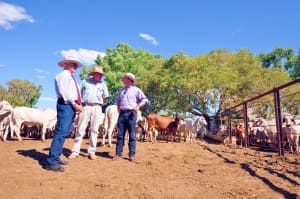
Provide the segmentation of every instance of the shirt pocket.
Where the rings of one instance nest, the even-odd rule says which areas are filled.
[[[101,88],[97,88],[96,95],[99,101],[100,100],[101,101],[103,97],[104,90]]]
[[[127,101],[130,103],[136,103],[136,96],[134,95],[127,95]]]

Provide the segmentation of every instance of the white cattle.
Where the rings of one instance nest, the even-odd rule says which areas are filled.
[[[273,147],[275,147],[276,146],[278,142],[277,137],[277,130],[276,123],[275,119],[269,120],[267,120],[263,118],[257,118],[255,121],[255,127],[257,128],[252,128],[255,130],[254,133],[257,137],[265,137],[267,138],[267,142]]]
[[[293,151],[294,146],[295,148],[296,153],[300,153],[300,143],[299,145],[300,139],[300,125],[296,123],[295,118],[296,117],[286,116],[283,119],[283,124],[285,124],[285,126],[283,128],[283,134],[287,136],[288,141],[289,145],[289,147],[292,153],[293,153],[294,149]]]
[[[0,102],[0,110],[5,111],[13,111],[13,107],[8,103],[10,102],[8,102],[4,100]]]
[[[41,139],[44,141],[45,139],[46,129],[50,129],[54,127],[52,126],[56,124],[57,117],[56,119],[57,114],[55,110],[51,109],[38,109],[26,107],[17,107],[13,110],[12,114],[10,126],[12,132],[15,132],[16,135],[19,140],[23,140],[22,139],[20,135],[20,129],[23,122],[25,122],[36,123],[42,125]],[[7,135],[8,134],[4,135],[4,140],[6,140]]]
[[[185,119],[185,137],[188,137],[190,141],[190,143],[194,143],[193,142],[197,135],[197,132],[206,125],[207,125],[206,119],[202,116],[200,116],[195,119],[188,119],[190,118]]]
[[[147,138],[146,137],[148,124],[147,122],[147,118],[145,117],[141,117],[141,118],[139,121],[137,118],[136,129],[136,136],[137,140],[142,141],[146,141]]]
[[[116,127],[119,114],[118,110],[116,105],[111,105],[107,107],[105,111],[104,126],[104,132],[102,140],[102,144],[104,147],[105,143],[105,138],[107,134],[108,136],[108,146],[111,147],[112,145],[112,134],[114,130]]]
[[[108,136],[108,146],[111,147],[112,145],[112,134],[114,130],[116,127],[119,115],[119,114],[118,110],[117,105],[111,105],[107,107],[105,111],[104,126],[104,132],[102,140],[102,144],[104,147],[105,143],[105,138],[107,134]],[[141,112],[139,111],[137,115],[137,123],[142,119]]]
[[[186,131],[186,121],[184,120],[180,120],[178,126],[177,132],[176,133],[178,137],[178,141],[180,142],[182,137],[184,137],[184,141],[186,142],[187,137],[187,133],[185,133]]]
[[[152,142],[152,143],[156,143],[157,142],[157,138],[159,134],[158,130],[156,128],[153,127],[147,131],[151,133],[150,134],[149,136],[151,136]]]
[[[6,111],[0,110],[0,136],[4,141],[4,135],[7,134],[8,134],[9,127],[11,118],[11,111]]]

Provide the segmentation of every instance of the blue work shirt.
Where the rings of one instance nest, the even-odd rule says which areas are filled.
[[[102,80],[96,83],[94,83],[93,78],[89,78],[82,81],[80,86],[81,90],[81,94],[83,102],[90,103],[94,103],[103,104],[103,98],[109,97],[108,89],[106,83]]]
[[[142,100],[147,100],[147,98],[140,88],[139,88],[135,86],[130,86],[128,87],[124,87],[119,91],[117,95],[116,102],[117,105],[120,110],[131,110],[135,108]]]

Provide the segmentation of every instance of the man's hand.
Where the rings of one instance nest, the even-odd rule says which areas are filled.
[[[73,107],[76,113],[77,112],[81,112],[82,110],[82,106],[75,103],[74,102]]]

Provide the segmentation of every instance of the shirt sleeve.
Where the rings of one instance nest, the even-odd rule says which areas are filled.
[[[109,94],[108,89],[106,83],[104,83],[104,89],[103,98],[105,98],[109,97]]]
[[[63,101],[75,102],[75,101],[77,98],[77,93],[74,81],[71,76],[71,74],[66,73],[68,72],[64,72],[59,74],[58,74],[55,79],[56,89],[58,97],[61,97],[65,100]]]
[[[141,89],[138,88],[138,93],[137,97],[138,99],[138,103],[143,102],[141,101],[146,101],[147,103],[148,99],[147,98]]]

